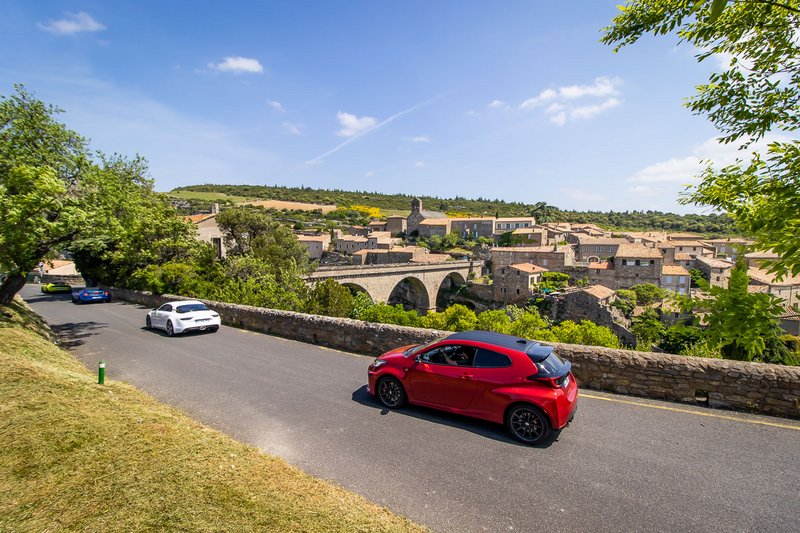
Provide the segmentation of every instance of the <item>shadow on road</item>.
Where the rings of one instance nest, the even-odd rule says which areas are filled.
[[[215,331],[204,330],[191,330],[182,332],[173,336],[172,339],[187,338],[203,335],[209,335],[215,333]],[[153,328],[148,329],[146,326],[142,326],[139,330],[164,337],[169,337],[166,333],[166,331],[161,329]]]
[[[39,302],[54,301],[64,301],[71,302],[71,294],[66,293],[50,294],[46,294],[42,293],[35,296],[25,298],[25,301],[30,304]]]
[[[539,448],[548,448],[558,437],[558,433],[547,442],[537,446],[527,446],[513,439],[503,426],[486,421],[424,407],[412,405],[407,405],[401,409],[391,410],[387,409],[367,393],[367,386],[364,385],[352,393],[352,400],[362,405],[371,407],[380,412],[380,416],[392,413],[407,416],[468,431],[501,442],[522,447]]]
[[[51,325],[51,329],[59,336],[66,348],[74,348],[84,344],[86,339],[91,336],[98,334],[100,329],[107,327],[109,324],[90,321],[88,322],[66,323],[65,324]]]

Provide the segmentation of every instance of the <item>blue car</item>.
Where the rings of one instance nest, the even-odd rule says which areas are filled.
[[[72,299],[73,303],[78,304],[96,302],[111,302],[111,295],[109,291],[101,288],[83,288],[73,290],[72,295]]]

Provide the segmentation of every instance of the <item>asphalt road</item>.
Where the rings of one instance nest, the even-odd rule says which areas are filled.
[[[100,358],[106,361],[107,378],[127,381],[204,423],[289,462],[314,475],[331,480],[436,531],[597,531],[800,531],[800,421],[735,413],[582,390],[579,409],[574,422],[548,447],[532,448],[515,444],[500,426],[414,407],[391,412],[382,409],[365,393],[366,371],[370,358],[226,327],[213,334],[201,333],[172,338],[143,328],[146,308],[123,302],[77,306],[70,303],[69,296],[45,296],[29,284],[22,292],[28,303],[60,333],[75,355],[94,371]]]

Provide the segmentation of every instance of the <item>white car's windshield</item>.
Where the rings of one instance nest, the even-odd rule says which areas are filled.
[[[176,312],[180,314],[197,311],[203,311],[208,310],[207,305],[200,303],[195,304],[191,304],[181,305],[176,308]]]

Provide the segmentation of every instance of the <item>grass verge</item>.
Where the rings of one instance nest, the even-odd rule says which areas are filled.
[[[0,531],[213,531],[422,531],[420,527],[332,483],[313,478],[277,458],[271,457],[206,427],[127,384],[107,380],[105,386],[96,385],[96,377],[67,352],[52,343],[48,326],[18,300],[9,307],[0,308],[0,515]]]

